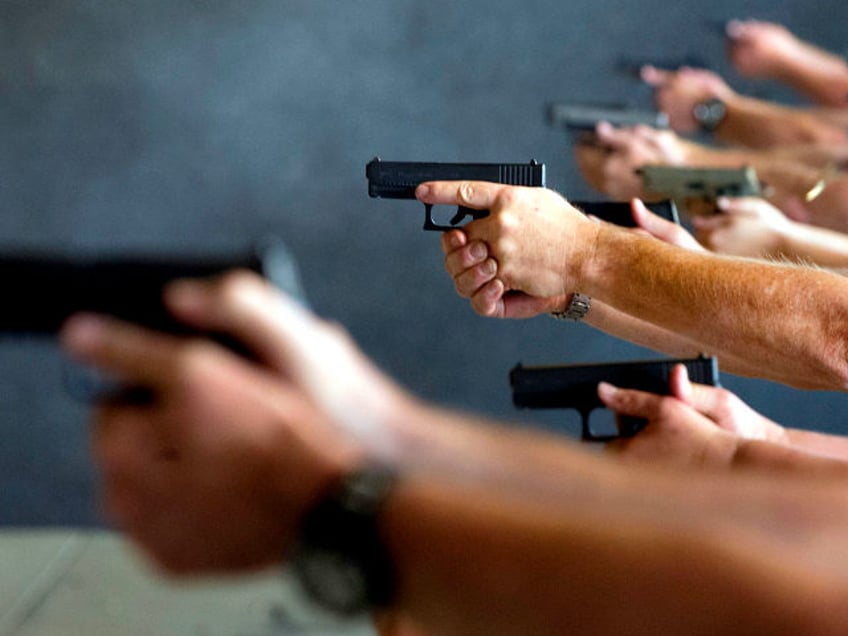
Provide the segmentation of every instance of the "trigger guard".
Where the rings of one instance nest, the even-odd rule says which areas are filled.
[[[433,219],[432,214],[433,204],[424,204],[425,208],[425,223],[422,229],[432,231],[449,231],[457,228],[460,222],[469,216],[473,219],[483,218],[489,214],[489,210],[478,210],[471,208],[459,206],[455,214],[449,221],[449,225],[438,225]]]
[[[489,212],[488,210],[479,210],[472,208],[462,206],[458,206],[456,214],[449,221],[452,226],[456,226],[467,217],[470,217],[474,220],[488,216]]]

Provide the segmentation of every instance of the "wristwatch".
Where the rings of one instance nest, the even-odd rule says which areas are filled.
[[[727,113],[727,108],[725,103],[717,97],[713,97],[702,102],[696,103],[692,110],[693,117],[703,131],[714,132],[724,119]]]
[[[550,313],[553,318],[560,320],[564,320],[577,321],[582,320],[591,308],[591,297],[577,292],[572,295],[568,304],[564,310]]]
[[[348,474],[336,488],[316,504],[307,514],[302,525],[301,535],[290,562],[292,572],[302,588],[314,603],[334,614],[349,617],[390,605],[395,595],[395,574],[392,560],[380,536],[378,525],[378,515],[397,482],[397,472],[384,466],[366,465]]]

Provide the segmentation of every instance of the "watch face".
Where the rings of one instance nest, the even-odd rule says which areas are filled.
[[[726,107],[723,101],[717,98],[711,98],[703,102],[696,104],[693,109],[693,117],[704,130],[710,131],[714,131],[725,117],[726,113]]]
[[[298,572],[300,581],[309,594],[327,608],[344,615],[353,615],[367,608],[367,585],[361,567],[337,553],[319,550],[312,550],[296,561],[294,565]]]
[[[382,541],[377,525],[377,516],[383,503],[395,484],[397,477],[393,471],[380,466],[367,466],[345,477],[337,490],[324,497],[307,513],[302,525],[300,541],[292,556],[291,565],[304,590],[320,605],[331,612],[348,617],[380,607],[388,606],[394,596],[395,576],[391,556]]]

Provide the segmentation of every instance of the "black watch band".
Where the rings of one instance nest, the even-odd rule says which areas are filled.
[[[300,541],[291,559],[292,571],[310,598],[323,608],[340,615],[351,616],[391,605],[395,592],[395,574],[392,560],[380,536],[378,525],[378,515],[397,481],[397,473],[387,467],[368,465],[348,474],[334,491],[317,503],[307,514],[302,525]]]

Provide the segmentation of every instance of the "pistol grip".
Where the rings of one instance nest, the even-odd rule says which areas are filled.
[[[646,425],[648,421],[643,418],[628,416],[617,416],[617,422],[618,434],[598,434],[593,431],[590,422],[590,418],[591,410],[580,412],[582,422],[581,431],[581,440],[593,442],[607,442],[621,438],[630,438],[636,436]]]
[[[448,231],[460,227],[459,223],[469,216],[473,219],[483,218],[489,215],[489,210],[480,210],[461,206],[457,207],[457,211],[449,221],[450,225],[441,225],[436,223],[432,216],[433,204],[425,204],[425,222],[422,228],[426,231]]]

